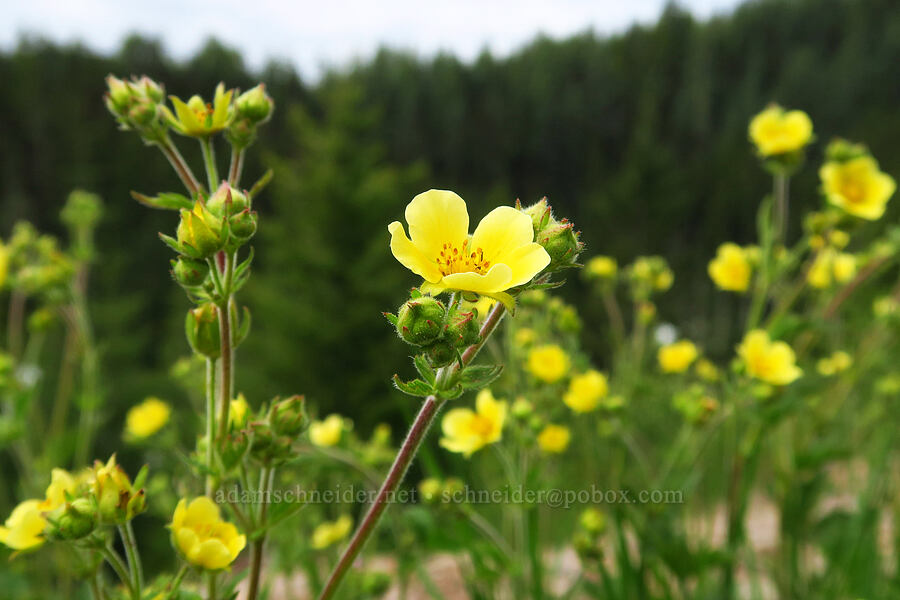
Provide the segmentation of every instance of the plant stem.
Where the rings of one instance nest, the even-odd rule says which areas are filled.
[[[776,174],[773,178],[775,205],[774,226],[776,243],[783,246],[785,242],[788,220],[789,201],[788,196],[789,177],[784,174]]]
[[[612,291],[602,291],[601,296],[610,325],[616,348],[616,352],[621,346],[625,337],[625,331],[624,320],[616,298]]]
[[[210,194],[212,194],[218,186],[219,181],[214,148],[211,137],[206,137],[200,138],[200,142],[205,166]]]
[[[258,595],[266,533],[267,506],[270,498],[274,480],[275,468],[264,466],[262,470],[260,492],[263,492],[260,498],[261,503],[259,517],[259,525],[261,532],[258,539],[254,541],[251,550],[251,564],[249,578],[248,600],[256,600]]]
[[[232,151],[231,160],[229,168],[229,185],[235,188],[239,186],[244,160],[245,151],[242,149],[237,149],[232,146]]]
[[[82,399],[76,450],[74,456],[74,464],[78,465],[87,463],[92,438],[96,411],[100,403],[99,390],[99,359],[94,340],[93,331],[87,306],[86,290],[87,282],[87,267],[83,266],[80,274],[72,288],[72,305],[74,318],[78,331],[83,353],[81,375]]]
[[[220,342],[221,348],[220,363],[221,361],[219,393],[220,392],[218,439],[223,439],[227,431],[228,414],[232,391],[233,365],[234,358],[233,354],[232,335],[231,306],[233,299],[231,291],[234,267],[234,254],[226,251],[223,271],[224,279],[223,286],[226,297],[219,307]]]
[[[208,596],[207,600],[217,600],[218,593],[217,592],[217,572],[208,572]]]
[[[442,405],[445,401],[434,394],[426,398],[407,435],[375,499],[334,568],[318,600],[326,600],[332,597],[355,559],[374,530],[390,499],[401,482],[410,464]],[[467,348],[461,355],[462,367],[466,366],[473,359],[500,322],[505,312],[503,305],[496,303],[480,329],[480,341]],[[454,363],[438,371],[436,386],[444,384],[461,365]]]
[[[102,590],[101,577],[99,571],[90,579],[90,585],[92,593],[94,600],[104,600],[104,596]]]
[[[142,567],[133,530],[129,520],[123,525],[117,526],[126,552],[127,561],[133,584],[132,589],[132,594],[135,600],[140,600],[143,587],[143,576]]]
[[[27,298],[22,292],[13,290],[11,294],[8,315],[7,335],[8,337],[8,352],[15,358],[19,358],[22,350],[23,331],[25,307]]]
[[[166,594],[164,598],[166,600],[170,600],[177,592],[180,588],[182,581],[189,569],[188,565],[183,565],[171,582],[166,587]]]
[[[98,550],[107,562],[108,562],[127,589],[130,595],[134,595],[133,582],[129,572],[121,557],[109,546],[104,546]]]
[[[216,407],[215,402],[215,361],[207,357],[206,362],[206,434],[207,441],[206,454],[206,463],[207,473],[205,491],[207,497],[212,497],[214,490],[214,478],[212,474],[213,468]]]
[[[167,135],[158,145],[163,153],[166,157],[191,195],[197,195],[201,189],[201,185],[194,175],[192,171],[183,158],[177,148]]]

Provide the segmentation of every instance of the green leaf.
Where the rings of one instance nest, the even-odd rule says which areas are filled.
[[[465,368],[458,376],[458,382],[465,390],[478,389],[483,388],[491,383],[499,377],[503,369],[503,365],[474,365]]]
[[[248,197],[251,199],[255,198],[271,181],[274,175],[274,171],[272,169],[268,169],[264,174],[251,188],[248,193]]]
[[[420,397],[426,397],[432,394],[434,391],[433,387],[424,381],[417,379],[407,382],[402,381],[396,373],[393,378],[393,384],[398,390],[409,395]]]
[[[151,208],[167,210],[178,210],[185,209],[190,210],[193,206],[193,200],[181,194],[169,192],[160,194],[155,197],[150,197],[139,193],[135,191],[131,191],[131,196],[141,204]]]
[[[236,347],[244,341],[249,333],[251,325],[251,314],[247,306],[243,306],[243,314],[239,324],[234,331],[233,340],[233,346]],[[233,315],[233,321],[236,325],[237,320],[236,315]]]
[[[420,354],[413,357],[415,367],[424,380],[434,387],[436,380],[436,375],[434,370],[428,363],[424,355]]]
[[[456,385],[448,389],[441,390],[438,394],[442,399],[451,400],[457,398],[465,391],[462,385]]]

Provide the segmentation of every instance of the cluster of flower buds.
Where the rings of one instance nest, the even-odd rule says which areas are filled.
[[[32,225],[26,222],[20,222],[15,225],[9,242],[3,249],[6,261],[6,280],[10,287],[27,296],[39,296],[44,303],[55,304],[66,301],[70,293],[70,283],[75,272],[75,266],[70,256],[61,250],[55,237],[47,235],[39,235]]]
[[[238,96],[235,102],[235,116],[225,134],[230,143],[237,148],[244,148],[252,144],[256,138],[258,126],[269,120],[274,108],[274,101],[267,95],[264,84],[260,84]]]
[[[106,464],[96,461],[92,471],[90,482],[90,489],[97,506],[97,513],[102,524],[122,524],[145,511],[147,507],[144,486],[148,472],[147,466],[143,467],[133,483],[126,473],[116,462],[116,456],[112,455]]]
[[[517,207],[531,217],[534,231],[534,240],[543,247],[551,257],[551,261],[545,271],[549,272],[570,267],[578,267],[577,259],[583,250],[585,245],[580,241],[580,232],[575,231],[573,223],[564,218],[559,220],[555,218],[546,197],[534,204],[524,209],[517,200]]]
[[[276,464],[290,457],[292,453],[293,442],[309,427],[309,420],[305,408],[305,398],[301,395],[295,395],[284,399],[275,398],[260,418],[252,421],[247,425],[251,434],[250,449],[250,455],[262,464]]]
[[[134,130],[148,143],[160,142],[165,138],[168,126],[164,119],[164,105],[165,93],[162,85],[145,76],[139,78],[134,77],[129,81],[122,80],[110,75],[106,79],[108,90],[104,98],[107,107],[123,130]]]
[[[406,342],[421,349],[432,367],[446,366],[455,360],[461,350],[478,342],[480,338],[477,309],[464,310],[456,306],[448,310],[442,302],[429,296],[416,295],[401,306],[397,315],[386,315],[395,325],[398,335]]]
[[[632,297],[637,302],[647,302],[654,294],[664,292],[671,288],[674,281],[674,274],[665,259],[660,256],[643,256],[638,258],[626,269]]]

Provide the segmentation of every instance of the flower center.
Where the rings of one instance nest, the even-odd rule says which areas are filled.
[[[194,110],[195,114],[201,123],[205,123],[207,119],[213,114],[213,109],[212,104],[208,103],[201,107]]]
[[[436,260],[439,271],[445,276],[455,273],[474,272],[484,275],[488,270],[490,266],[490,261],[484,260],[484,253],[482,248],[478,248],[472,252],[468,246],[470,240],[465,240],[459,248],[451,243],[444,243],[439,256]]]
[[[480,437],[484,438],[491,434],[492,428],[492,421],[480,415],[475,415],[471,423],[471,429]]]
[[[862,203],[865,197],[865,186],[860,181],[853,179],[845,179],[841,187],[841,193],[846,198],[849,203],[854,204]]]

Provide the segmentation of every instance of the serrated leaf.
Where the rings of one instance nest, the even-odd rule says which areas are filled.
[[[436,375],[434,370],[428,363],[424,355],[420,354],[413,357],[415,367],[424,380],[433,387],[436,381]]]
[[[448,389],[441,390],[438,395],[442,398],[447,400],[451,400],[459,397],[465,391],[461,385],[456,385]]]
[[[272,169],[268,169],[263,175],[251,188],[248,193],[248,197],[251,199],[255,198],[271,181],[274,175],[274,171]]]
[[[135,191],[131,191],[131,196],[142,205],[155,209],[172,210],[191,209],[193,206],[193,200],[183,195],[172,192],[162,193],[155,197],[150,197]]]
[[[433,387],[424,381],[417,379],[407,382],[402,381],[397,374],[393,376],[393,385],[400,391],[409,395],[420,397],[426,397],[430,395],[434,392]]]
[[[503,365],[474,365],[465,368],[458,376],[458,382],[465,390],[478,389],[483,388],[498,378],[501,374],[503,369]]]
[[[234,273],[234,277],[236,278],[240,277],[249,272],[250,266],[255,255],[253,247],[251,245],[247,258],[239,263],[235,268]]]

